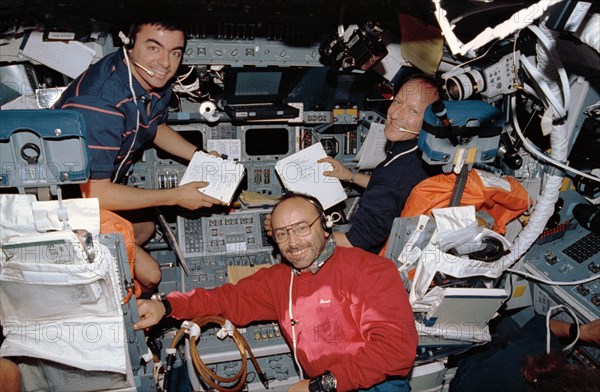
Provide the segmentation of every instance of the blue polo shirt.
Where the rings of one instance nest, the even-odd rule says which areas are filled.
[[[132,163],[139,159],[144,151],[154,140],[158,126],[166,122],[168,115],[168,106],[172,92],[170,85],[162,89],[146,92],[132,75],[132,85],[138,103],[134,101],[129,84],[129,71],[123,57],[123,52],[119,50],[104,57],[73,81],[69,85],[53,107],[57,109],[71,109],[79,111],[85,118],[87,130],[87,141],[91,157],[91,179],[112,179],[116,175],[119,182],[127,172]],[[125,156],[127,159],[117,174],[115,174]],[[136,124],[139,113],[139,126]]]
[[[537,355],[544,354],[546,349],[546,334],[547,330],[545,316],[541,315],[536,315],[521,328],[509,317],[504,318],[500,322],[505,330],[518,331],[514,336],[504,337],[500,334],[485,346],[476,348],[474,354],[463,354],[464,358],[458,362],[458,368],[449,388],[450,392],[478,392],[482,391],[499,392],[524,392],[529,390],[522,374],[524,359],[527,355]],[[556,351],[560,350],[561,344],[554,334],[551,334],[551,349]]]
[[[428,165],[421,159],[419,150],[405,153],[417,146],[417,139],[392,143],[388,142],[386,149],[386,158],[373,170],[367,187],[360,198],[358,210],[350,217],[351,228],[346,234],[348,240],[352,245],[373,253],[379,253],[391,233],[394,219],[399,216],[411,191],[418,183],[432,175],[438,173],[439,169]],[[404,154],[395,159],[399,154]]]

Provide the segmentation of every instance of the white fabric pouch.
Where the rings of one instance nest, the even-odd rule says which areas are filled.
[[[123,298],[118,282],[118,268],[114,258],[107,247],[97,242],[93,243],[93,259],[84,250],[84,245],[72,230],[63,230],[39,233],[36,229],[31,206],[34,201],[24,195],[10,195],[16,198],[7,202],[14,206],[18,205],[22,208],[17,211],[13,210],[0,217],[4,228],[18,221],[26,227],[10,229],[10,236],[2,235],[0,258],[0,319],[6,339],[0,348],[0,356],[23,356],[44,359],[86,370],[110,371],[125,374],[127,353],[123,313],[118,299]],[[92,220],[92,231],[99,216],[99,211],[87,218]]]

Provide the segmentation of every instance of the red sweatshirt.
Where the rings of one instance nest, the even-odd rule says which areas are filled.
[[[208,315],[221,315],[240,327],[255,321],[277,320],[288,345],[292,348],[292,328],[289,310],[290,299],[289,292],[292,279],[292,315],[296,322],[295,329],[298,359],[306,374],[311,378],[329,370],[337,378],[337,390],[342,391],[371,387],[382,382],[389,376],[406,376],[411,369],[415,358],[418,339],[411,307],[399,274],[392,261],[356,248],[337,247],[333,255],[316,274],[309,272],[294,275],[289,265],[283,263],[261,270],[234,285],[228,284],[209,290],[199,288],[187,293],[174,292],[168,295],[173,310],[171,315],[178,319],[192,319]]]

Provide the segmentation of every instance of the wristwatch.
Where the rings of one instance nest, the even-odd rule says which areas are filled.
[[[172,307],[170,303],[167,299],[165,293],[156,293],[151,296],[151,300],[161,301],[165,309],[165,313],[164,313],[163,317],[168,317],[169,315],[172,311]]]
[[[356,178],[357,172],[353,170],[350,172],[352,172],[351,177],[346,181],[353,184]]]
[[[572,323],[569,327],[569,336],[571,340],[574,340],[578,338],[577,336],[578,330],[580,327],[581,326],[576,323]]]
[[[311,379],[309,383],[309,392],[336,392],[337,381],[334,375],[329,371],[325,371],[324,373],[318,376]]]

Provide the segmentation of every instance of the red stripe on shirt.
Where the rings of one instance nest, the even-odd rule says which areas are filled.
[[[116,104],[116,105],[114,106],[119,107],[123,104],[128,102],[132,102],[134,101],[133,98],[126,98],[124,99]]]
[[[87,71],[88,70],[84,71],[76,87],[75,96],[79,96],[79,92],[80,86],[84,79],[87,72]]]
[[[107,150],[113,150],[117,151],[120,150],[120,147],[101,146],[95,145],[90,145],[88,146],[90,149]]]
[[[62,108],[72,107],[76,107],[86,109],[112,115],[118,116],[124,118],[126,117],[123,114],[119,112],[115,112],[97,108],[92,106],[85,105],[72,103],[68,103],[70,104],[64,104]]]

